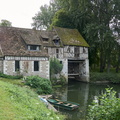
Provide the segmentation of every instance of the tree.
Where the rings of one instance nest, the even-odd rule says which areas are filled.
[[[13,24],[9,21],[4,19],[2,19],[0,25],[1,26],[11,27],[12,25]]]
[[[98,51],[100,59],[100,72],[103,72],[107,64],[107,71],[109,72],[111,64],[111,59],[113,51],[116,45],[115,39],[113,33],[113,32],[110,27],[111,20],[114,18],[115,14],[115,9],[114,4],[115,6],[115,0],[100,0],[102,1],[91,0],[91,4],[89,6],[90,10],[92,11],[90,15],[91,15],[91,20],[86,26],[85,31],[87,31],[86,35],[88,38],[89,39],[90,37],[90,41],[92,39],[95,41],[92,44],[92,46],[97,46]],[[96,38],[95,40],[93,34],[91,34],[91,30],[96,31],[95,34]]]
[[[115,62],[116,64],[116,71],[118,71],[119,67],[120,58],[120,52],[118,43],[115,41],[119,40],[120,32],[120,10],[119,8],[120,4],[119,0],[53,0],[50,5],[49,7],[54,11],[50,19],[51,21],[47,27],[45,28],[49,28],[49,26],[54,26],[71,28],[75,28],[79,30],[79,31],[86,40],[90,46],[90,58],[89,56],[90,62],[90,66],[94,65],[95,67],[95,64],[99,65],[100,72],[103,72],[106,68],[109,73],[111,66],[115,66]],[[116,55],[114,54],[117,54],[114,63],[112,58]],[[52,6],[54,5],[55,7]]]
[[[73,25],[73,24],[69,15],[67,14],[70,14],[63,9],[60,9],[60,10],[56,12],[52,20],[52,22],[51,27],[56,26],[67,28],[74,28]]]
[[[51,0],[50,5],[45,5],[40,7],[40,11],[32,18],[33,20],[32,26],[37,29],[49,29],[50,26],[52,22],[53,17],[56,12],[57,10],[58,12],[59,7],[58,6],[58,2],[57,4],[56,0]]]
[[[113,10],[114,14],[113,19],[111,21],[111,28],[114,34],[115,38],[115,39],[117,42],[115,49],[115,51],[116,57],[115,56],[114,59],[116,58],[116,62],[115,61],[116,65],[115,64],[116,68],[116,72],[120,71],[119,70],[120,62],[120,40],[119,42],[120,36],[119,38],[120,34],[120,9],[119,8],[120,4],[119,0],[114,0],[114,12]]]

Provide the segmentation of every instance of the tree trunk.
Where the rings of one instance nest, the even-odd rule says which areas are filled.
[[[107,73],[111,72],[110,71],[111,61],[110,63],[111,59],[110,61],[110,56],[108,57],[107,68]]]
[[[116,73],[120,72],[119,71],[120,61],[120,51],[119,49],[118,60],[116,67]]]
[[[103,72],[103,53],[101,51],[100,56],[100,72]]]

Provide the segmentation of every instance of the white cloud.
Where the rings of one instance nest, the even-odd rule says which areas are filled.
[[[45,4],[49,4],[49,1],[51,0],[0,0],[0,22],[1,20],[1,19],[5,19],[10,21],[11,23],[12,21],[12,26],[16,27],[27,28],[31,28],[31,24],[33,21],[32,22],[32,17],[34,17],[36,13],[40,10],[40,6]]]

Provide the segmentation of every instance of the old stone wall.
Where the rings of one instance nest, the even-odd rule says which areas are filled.
[[[79,64],[80,74],[80,75],[79,78],[80,76],[79,80],[85,82],[89,82],[89,61],[90,60],[86,59],[84,61]]]
[[[4,66],[3,71],[4,69],[4,74],[13,75],[21,75],[26,76],[37,75],[41,77],[43,77],[49,79],[49,61],[47,60],[43,61],[39,61],[39,71],[34,71],[34,61],[20,61],[20,71],[15,71],[15,61],[14,60],[12,61],[13,60],[7,61],[8,60],[4,61]]]
[[[0,60],[0,72],[3,72],[3,62],[4,61]]]
[[[62,75],[66,78],[66,82],[68,82],[68,59],[61,59],[63,60],[59,59],[61,62],[62,60],[63,68],[61,72],[61,76]]]
[[[14,61],[10,61],[4,60],[3,63],[3,73],[6,74],[11,75],[15,75],[15,67],[13,67],[14,65]]]

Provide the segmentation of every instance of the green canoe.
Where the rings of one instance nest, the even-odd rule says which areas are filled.
[[[79,106],[79,104],[77,103],[72,102],[68,101],[64,101],[56,99],[47,99],[47,101],[57,107],[69,110],[73,110],[78,108]]]

